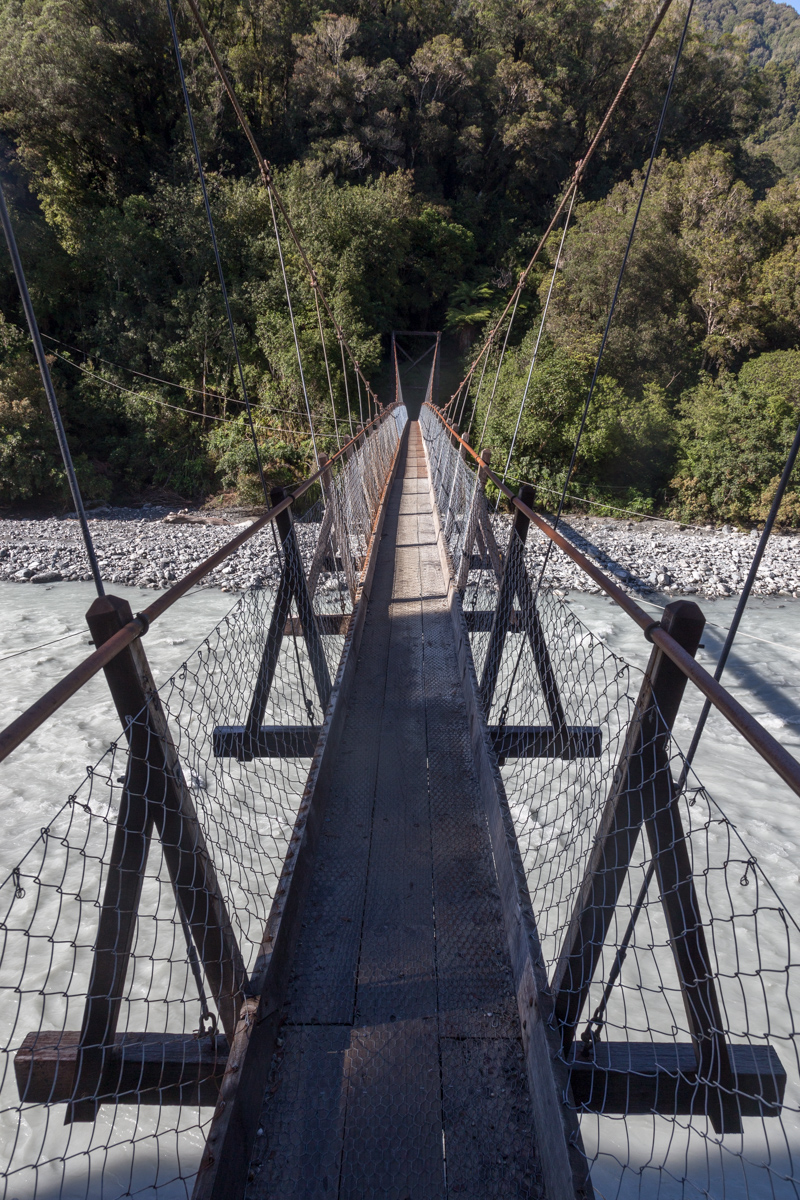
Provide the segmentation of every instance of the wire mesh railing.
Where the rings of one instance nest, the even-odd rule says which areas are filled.
[[[529,519],[517,508],[514,520],[490,516],[483,494],[484,479],[433,408],[425,406],[420,418],[443,537],[459,589],[483,707],[521,857],[553,1012],[552,1023],[569,1087],[565,1100],[579,1115],[581,1140],[597,1196],[791,1197],[800,1194],[800,1043],[794,1011],[799,979],[800,924],[780,895],[781,882],[770,879],[720,804],[687,765],[671,733],[688,677],[656,643],[646,673],[630,666],[587,628],[551,584],[550,558],[528,545]],[[704,618],[695,604],[683,600],[669,606],[661,628],[691,659],[701,638]]]
[[[407,417],[397,405],[322,473],[318,498],[299,520],[309,535],[297,538],[289,506],[258,535],[265,550],[278,551],[281,574],[277,588],[251,588],[166,683],[156,690],[140,640],[120,650],[106,670],[124,732],[69,792],[25,856],[8,863],[0,890],[0,1043],[0,1170],[4,1197],[186,1196],[191,1194],[239,1015],[259,989],[264,969],[266,929],[296,842],[296,822],[363,579],[378,510]],[[101,644],[132,617],[125,601],[97,600],[87,616],[96,644]]]

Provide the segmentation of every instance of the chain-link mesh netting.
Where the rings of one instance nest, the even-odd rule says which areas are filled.
[[[549,584],[542,535],[531,529],[527,548],[509,520],[490,520],[480,481],[430,406],[420,418],[443,530],[463,603],[483,703],[523,861],[576,1109],[597,1196],[785,1197],[800,1194],[800,1068],[794,1006],[800,975],[800,927],[726,815],[684,761],[670,734],[681,687],[655,650],[647,677],[626,663],[585,627]]]
[[[185,1196],[191,1192],[239,1007],[258,959],[331,687],[335,680],[380,500],[407,415],[399,405],[348,455],[338,459],[323,478],[319,498],[294,526],[288,516],[259,536],[278,554],[282,577],[276,589],[250,589],[158,693],[149,681],[146,661],[135,646],[131,661],[148,703],[128,714],[124,687],[114,695],[127,729],[87,773],[0,887],[0,980],[3,1070],[0,1091],[0,1152],[4,1197]]]

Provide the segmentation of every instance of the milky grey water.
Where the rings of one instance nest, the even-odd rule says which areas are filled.
[[[6,875],[94,763],[120,732],[102,674],[48,721],[0,767],[0,879]],[[695,763],[699,776],[778,888],[784,906],[800,915],[800,800],[782,784],[722,718],[713,713]],[[91,651],[82,616],[93,598],[91,585],[75,583],[41,587],[0,582],[0,689],[4,700],[1,719],[4,726]],[[800,755],[800,601],[772,598],[753,600],[723,682],[791,752]],[[157,683],[165,681],[236,602],[236,596],[206,589],[184,598],[155,624],[144,640]],[[675,1153],[690,1177],[707,1169],[702,1162],[690,1164],[698,1146],[682,1145],[672,1124],[654,1134],[648,1117],[626,1121],[600,1117],[599,1142],[605,1154],[617,1153],[622,1161],[655,1166]],[[613,603],[600,596],[570,593],[565,598],[575,615],[614,651],[643,669],[651,649],[639,630]],[[702,601],[709,622],[698,658],[712,671],[735,600]],[[597,1195],[643,1195],[636,1171],[625,1174],[621,1188],[612,1160],[602,1159],[592,1172]],[[710,1194],[767,1196],[765,1176],[732,1187],[730,1177],[710,1172]],[[675,730],[679,742],[686,748],[703,699],[690,684]],[[195,1129],[182,1141],[186,1167],[199,1154],[203,1139]],[[114,587],[115,592],[129,599],[134,612],[152,599],[152,592]],[[785,1110],[783,1126],[793,1147],[800,1145],[797,1111]],[[684,1187],[660,1175],[657,1190],[661,1197],[684,1196]],[[123,1180],[127,1159],[124,1132],[118,1128],[117,1168]],[[138,1184],[146,1187],[148,1164],[140,1151]],[[183,1183],[159,1191],[164,1198],[186,1194]],[[86,1181],[64,1194],[100,1195],[100,1186],[83,1191]],[[774,1031],[784,1036],[786,1015],[776,1011]],[[0,1137],[12,1136],[13,1112],[8,1112],[9,1125],[0,1130]],[[73,633],[77,635],[47,647],[40,644]],[[778,956],[786,950],[777,944],[763,949]],[[26,1118],[34,1138],[35,1111]],[[593,1135],[584,1121],[588,1149]],[[140,1137],[150,1131],[140,1124]]]

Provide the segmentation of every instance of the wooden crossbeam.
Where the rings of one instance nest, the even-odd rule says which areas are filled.
[[[284,758],[291,757],[312,757],[318,742],[321,726],[275,725],[262,725],[255,733],[244,726],[217,726],[213,732],[213,752],[216,758],[231,757],[245,762],[260,757]]]
[[[559,732],[548,726],[529,726],[497,725],[488,727],[489,735],[500,765],[508,758],[529,758],[552,757],[567,759],[598,757],[602,751],[602,730],[597,726],[564,726]]]
[[[316,625],[319,632],[322,636],[346,635],[351,617],[350,613],[331,613],[327,614],[316,614]],[[299,637],[305,637],[305,630],[299,617],[291,616],[286,620],[283,631],[284,636]]]
[[[144,1105],[217,1105],[221,1080],[228,1060],[228,1041],[223,1035],[197,1037],[192,1034],[169,1034],[142,1032],[116,1033],[107,1055],[107,1065],[98,1102]],[[81,1058],[80,1031],[41,1031],[28,1034],[14,1057],[14,1069],[21,1103],[70,1103],[75,1099],[78,1070]]]
[[[583,1044],[573,1045],[566,1061],[575,1105],[584,1111],[606,1114],[706,1115],[716,1089],[700,1076],[692,1043],[614,1042],[594,1043],[587,1058]],[[108,1092],[98,1098],[100,1102],[137,1105],[186,1105],[216,1106],[228,1056],[228,1040],[222,1035],[199,1038],[192,1034],[129,1032],[115,1035],[107,1075]],[[29,1033],[14,1057],[14,1070],[21,1103],[68,1103],[73,1100],[80,1049],[80,1031]],[[727,1046],[737,1103],[742,1116],[766,1118],[779,1116],[784,1102],[787,1074],[773,1046],[732,1044]]]
[[[583,1057],[584,1045],[573,1045],[567,1058],[574,1101],[580,1109],[598,1113],[631,1115],[646,1114],[705,1116],[719,1107],[718,1084],[705,1078],[699,1069],[693,1043],[594,1042],[590,1057]],[[768,1045],[745,1045],[727,1044],[726,1051],[731,1067],[733,1099],[742,1117],[779,1117],[784,1098],[787,1075],[774,1048]]]

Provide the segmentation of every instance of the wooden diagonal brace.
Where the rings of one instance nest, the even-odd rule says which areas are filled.
[[[280,649],[291,607],[292,597],[296,600],[299,618],[305,637],[313,674],[322,711],[326,710],[331,690],[330,676],[304,572],[290,511],[286,509],[275,518],[284,553],[284,564],[262,656],[246,725],[255,741],[264,720],[265,712],[279,657]],[[273,489],[270,499],[273,505],[279,504],[286,494],[283,488]],[[246,751],[243,757],[254,757]]]
[[[88,1103],[71,1105],[67,1120],[94,1119],[97,1089],[101,1090],[109,1050],[114,1043],[151,831],[157,829],[171,880],[188,923],[226,1034],[232,1036],[247,981],[245,966],[235,938],[213,864],[177,754],[141,641],[137,639],[111,661],[104,671],[129,744],[129,759],[122,801],[115,832],[83,1022],[74,1093],[76,1102],[88,1097]],[[113,596],[95,600],[86,617],[96,645],[101,645],[133,618],[129,603]]]
[[[553,978],[552,989],[565,1052],[569,1050],[613,918],[641,828],[645,824],[655,865],[675,963],[701,1078],[719,1087],[718,1104],[708,1115],[716,1127],[732,1133],[741,1127],[733,1096],[733,1076],[723,1035],[722,1018],[669,763],[668,744],[686,685],[686,676],[657,647],[652,653],[606,803]],[[696,654],[705,620],[696,603],[682,600],[667,606],[661,625],[692,655]]]

